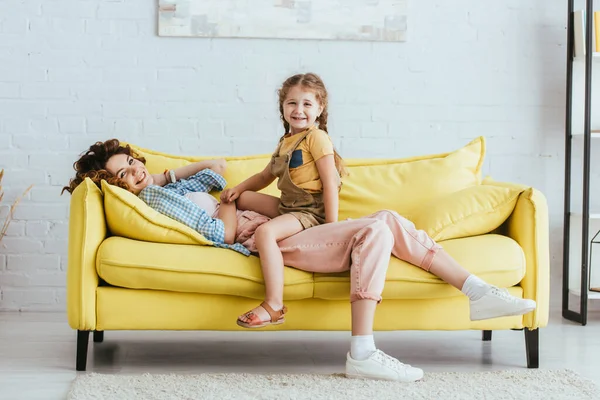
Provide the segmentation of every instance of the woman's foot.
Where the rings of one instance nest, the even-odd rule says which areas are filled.
[[[237,324],[245,328],[259,328],[271,325],[281,324],[285,322],[284,316],[287,311],[287,307],[283,306],[280,310],[276,311],[266,302],[264,300],[259,306],[238,317]]]
[[[368,379],[387,380],[403,382],[413,382],[422,379],[423,375],[423,370],[401,362],[395,358],[388,355],[380,350],[376,350],[366,359],[362,361],[354,360],[349,353],[347,354],[346,371],[346,376],[349,378]]]
[[[536,309],[536,302],[533,300],[520,298],[510,295],[507,289],[501,289],[497,287],[489,285],[484,295],[478,299],[470,301],[470,319],[474,321],[500,317],[507,316],[523,315]]]

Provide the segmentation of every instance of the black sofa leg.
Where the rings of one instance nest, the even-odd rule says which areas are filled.
[[[77,333],[76,368],[77,371],[86,371],[87,356],[88,344],[89,335],[90,331],[86,331],[78,330]]]
[[[104,339],[104,331],[94,331],[93,334],[93,342],[96,343],[102,343]]]
[[[485,341],[491,341],[492,337],[492,331],[490,330],[486,330],[482,331],[482,340]]]
[[[524,329],[526,346],[527,362],[527,368],[539,368],[539,329],[530,330],[526,328]]]

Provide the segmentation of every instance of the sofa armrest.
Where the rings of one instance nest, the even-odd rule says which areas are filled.
[[[507,235],[516,241],[524,251],[526,263],[526,273],[520,284],[523,289],[523,297],[537,301],[537,308],[533,313],[525,314],[523,322],[524,326],[533,329],[546,326],[548,322],[549,312],[550,279],[548,210],[546,198],[541,192],[533,188],[513,183],[498,182],[487,180],[485,184],[516,188],[520,188],[524,190],[520,195],[513,211],[503,226]]]
[[[67,287],[67,311],[69,324],[73,329],[84,330],[94,330],[96,326],[96,291],[99,281],[96,269],[96,255],[99,247],[106,237],[107,233],[102,192],[90,179],[86,178],[72,193],[70,205],[68,252]]]

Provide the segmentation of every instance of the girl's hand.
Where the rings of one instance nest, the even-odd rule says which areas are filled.
[[[239,197],[241,193],[237,187],[232,187],[234,188],[229,188],[224,190],[221,194],[220,198],[223,203],[230,203],[234,201]]]

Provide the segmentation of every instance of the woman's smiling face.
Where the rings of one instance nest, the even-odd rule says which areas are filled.
[[[126,154],[116,154],[109,158],[108,162],[106,164],[106,170],[123,181],[127,184],[131,192],[137,195],[145,188],[153,183],[153,178],[142,162]]]

